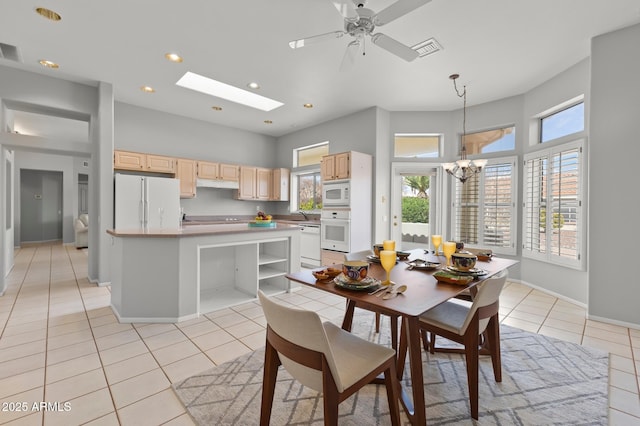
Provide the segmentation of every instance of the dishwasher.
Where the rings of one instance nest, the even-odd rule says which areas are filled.
[[[321,265],[320,234],[320,225],[306,225],[301,225],[300,253],[301,259],[301,264],[307,266],[316,267]]]

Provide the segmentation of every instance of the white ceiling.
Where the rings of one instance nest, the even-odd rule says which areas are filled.
[[[469,106],[523,93],[589,56],[591,37],[640,22],[639,0],[545,0],[527,1],[501,0],[434,0],[374,32],[382,32],[410,46],[434,36],[444,50],[409,63],[368,42],[365,56],[359,56],[350,71],[339,71],[348,36],[292,51],[287,41],[342,29],[344,21],[329,0],[262,0],[226,1],[196,0],[168,1],[146,0],[79,1],[69,0],[3,0],[0,4],[0,43],[18,46],[23,56],[23,65],[1,58],[1,64],[90,84],[100,81],[112,83],[118,101],[275,136],[287,133],[376,105],[390,111],[450,110],[460,108],[461,100],[456,96],[448,75],[460,73],[459,84],[467,84]],[[174,85],[177,80],[188,70],[243,88],[252,80],[262,85],[257,93],[284,102],[284,106],[267,113],[207,96]],[[35,13],[35,7],[48,7],[63,16],[60,22],[49,21]],[[379,12],[394,0],[368,0],[367,7]],[[179,65],[164,59],[166,52],[177,52],[186,59]],[[61,64],[58,70],[45,69],[37,63],[44,58]],[[155,87],[156,93],[146,94],[138,89],[143,85]],[[301,107],[306,101],[314,104],[313,110]],[[212,111],[213,104],[224,107],[222,111]]]

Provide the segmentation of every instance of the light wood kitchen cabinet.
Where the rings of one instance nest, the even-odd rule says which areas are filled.
[[[240,176],[238,193],[237,198],[243,200],[270,200],[272,182],[271,184],[272,169],[244,166],[240,166]]]
[[[134,152],[120,151],[114,151],[114,169],[121,170],[131,170],[144,171],[146,168],[146,154],[138,153]]]
[[[175,165],[175,159],[172,157],[162,156],[158,155],[116,150],[114,153],[114,169],[119,170],[130,170],[150,172],[174,174],[176,172]]]
[[[289,169],[283,168],[277,168],[272,170],[272,178],[271,199],[275,201],[289,201],[290,173]]]
[[[162,156],[151,154],[146,154],[146,170],[151,172],[168,173],[174,174],[176,172],[175,165],[176,160],[172,157]]]
[[[176,176],[180,181],[180,198],[194,198],[196,195],[196,166],[197,162],[195,160],[185,159],[177,159]]]
[[[344,263],[344,253],[341,252],[337,252],[329,250],[321,250],[321,264],[324,266],[328,266],[340,264]]]
[[[240,167],[238,165],[200,161],[198,161],[197,177],[201,179],[221,180],[238,182],[239,180]]]
[[[350,152],[346,152],[344,153],[333,154],[322,157],[321,165],[321,177],[323,181],[343,179],[349,179],[351,175],[350,164]]]

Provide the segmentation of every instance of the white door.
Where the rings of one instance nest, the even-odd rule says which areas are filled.
[[[391,211],[391,236],[403,251],[418,248],[431,249],[430,235],[444,232],[442,219],[444,209],[442,185],[443,177],[440,164],[424,163],[392,163]]]

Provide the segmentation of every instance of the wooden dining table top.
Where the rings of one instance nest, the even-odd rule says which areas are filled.
[[[317,281],[310,269],[285,275],[290,280],[353,300],[360,306],[389,315],[411,316],[415,317],[456,296],[468,288],[473,287],[485,279],[518,263],[516,260],[494,257],[485,262],[478,261],[475,267],[487,271],[486,275],[481,276],[467,285],[451,284],[439,282],[433,275],[436,271],[443,270],[446,261],[444,256],[426,255],[422,249],[412,250],[408,261],[419,258],[432,262],[442,263],[437,270],[411,269],[405,261],[399,261],[391,271],[391,280],[397,285],[406,285],[407,289],[404,293],[390,299],[384,299],[375,295],[370,295],[368,291],[351,290],[340,287],[331,280]],[[379,263],[370,262],[368,276],[382,281],[386,280],[386,272]]]

